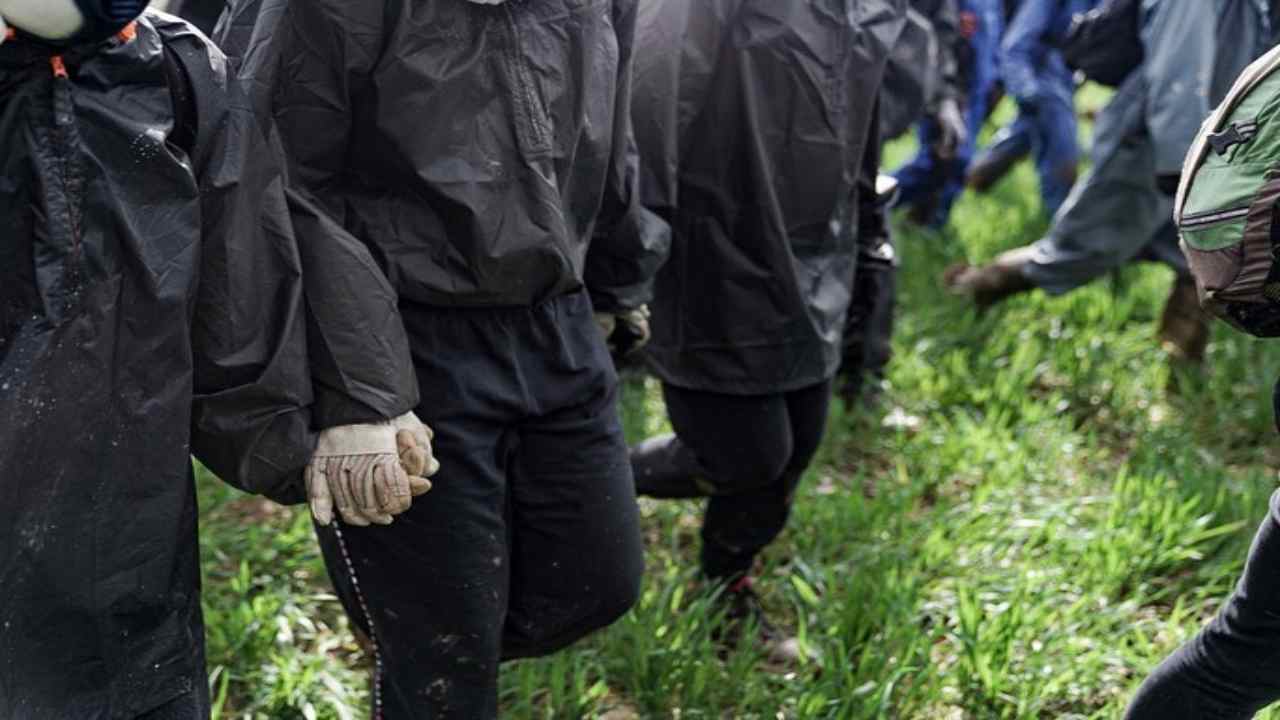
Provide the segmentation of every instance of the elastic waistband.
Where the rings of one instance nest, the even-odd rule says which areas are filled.
[[[591,308],[588,292],[581,288],[558,295],[554,295],[531,304],[525,305],[454,305],[425,303],[402,299],[400,303],[401,312],[440,315],[483,316],[498,316],[515,317],[541,313],[549,309],[553,310],[564,309],[572,312],[582,307]]]

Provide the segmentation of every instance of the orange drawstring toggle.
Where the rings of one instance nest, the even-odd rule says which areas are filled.
[[[116,37],[123,43],[128,43],[133,41],[136,37],[137,33],[136,22],[131,22],[120,30]]]
[[[68,78],[69,76],[65,64],[61,55],[55,55],[50,58],[50,63],[54,76],[60,78]]]

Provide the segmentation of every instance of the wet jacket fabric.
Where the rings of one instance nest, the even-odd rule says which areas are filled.
[[[967,77],[969,69],[962,66],[961,59],[967,59],[966,46],[969,40],[963,33],[960,0],[910,0],[908,4],[910,8],[929,20],[937,38],[939,55],[933,71],[937,74],[939,81],[935,87],[936,94],[933,99],[934,104],[944,98],[951,98],[963,106],[967,96]]]
[[[314,448],[317,430],[353,418],[391,417],[416,401],[416,386],[387,379],[388,370],[359,367],[351,358],[391,357],[404,336],[355,349],[334,318],[380,305],[376,296],[312,307],[313,291],[302,284],[308,267],[336,275],[335,267],[316,266],[316,242],[299,247],[281,178],[246,100],[228,80],[224,56],[187,25],[165,15],[147,14],[128,33],[99,43],[57,50],[20,39],[0,45],[0,146],[4,147],[0,211],[7,229],[0,239],[0,433],[0,627],[0,717],[69,720],[134,718],[192,691],[204,679],[192,454],[229,483],[285,501],[300,499],[299,477]],[[360,268],[344,257],[328,255],[355,276]],[[396,311],[383,302],[375,319]]]
[[[242,62],[241,75],[268,98],[290,163],[291,181],[313,195],[339,224],[369,246],[403,302],[431,306],[527,306],[586,287],[599,310],[618,310],[646,303],[670,239],[666,226],[642,208],[636,191],[638,172],[629,116],[635,0],[545,0],[488,6],[454,0],[355,2],[344,0],[238,0],[215,31],[221,46]]]
[[[165,10],[186,20],[206,34],[211,34],[226,4],[225,0],[169,0]]]
[[[880,106],[879,119],[880,137],[886,141],[900,136],[913,126],[937,100],[939,89],[940,44],[934,25],[925,17],[909,7],[903,30],[894,46],[886,67],[879,99]]]
[[[1066,293],[1136,258],[1159,260],[1185,272],[1186,266],[1172,221],[1173,199],[1157,188],[1156,176],[1176,175],[1199,128],[1247,64],[1267,50],[1273,41],[1268,3],[1263,0],[1218,0],[1188,3],[1177,0],[1144,0],[1142,8],[1142,38],[1146,58],[1140,70],[1129,75],[1099,116],[1095,129],[1090,173],[1077,184],[1056,216],[1047,236],[1034,245],[1036,251],[1022,272],[1036,285],[1052,293]]]
[[[128,719],[187,692],[201,655],[194,501],[189,453],[193,451],[221,476],[244,485],[275,482],[304,463],[314,442],[310,427],[311,380],[307,371],[300,261],[290,239],[261,232],[259,218],[270,177],[246,163],[256,148],[246,141],[253,119],[228,105],[227,87],[211,88],[210,106],[224,109],[210,117],[190,165],[167,140],[174,118],[162,41],[213,69],[220,57],[184,26],[156,18],[138,21],[136,38],[70,49],[62,56],[66,77],[55,71],[49,50],[20,40],[0,46],[0,142],[5,147],[0,212],[8,224],[0,248],[0,455],[0,587],[0,718]]]
[[[1145,123],[1147,132],[1155,141],[1157,175],[1178,174],[1192,141],[1213,108],[1224,96],[1242,70],[1271,46],[1270,9],[1267,0],[1219,0],[1191,4],[1170,0],[1143,0],[1141,37],[1146,53],[1139,81],[1145,86]]]
[[[822,0],[811,2],[768,0],[644,0],[638,36],[635,118],[643,160],[645,204],[670,220],[673,227],[672,257],[659,275],[653,308],[654,337],[649,354],[654,369],[667,384],[727,394],[770,394],[811,386],[833,377],[839,363],[842,329],[851,294],[857,250],[857,179],[873,118],[884,65],[904,22],[905,2],[890,0]]]

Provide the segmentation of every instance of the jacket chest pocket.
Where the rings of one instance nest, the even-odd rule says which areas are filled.
[[[503,23],[506,33],[503,49],[503,58],[512,96],[511,100],[517,137],[524,155],[528,157],[544,157],[551,154],[554,146],[553,124],[546,100],[535,73],[534,58],[529,54],[544,49],[533,33],[532,20],[510,3],[503,4]]]
[[[502,7],[505,36],[503,59],[509,84],[518,140],[526,157],[542,158],[556,153],[558,126],[575,126],[583,120],[577,116],[612,104],[619,50],[612,24],[612,4],[607,0],[560,0],[556,2],[508,0]],[[598,93],[607,96],[607,103],[594,96]]]

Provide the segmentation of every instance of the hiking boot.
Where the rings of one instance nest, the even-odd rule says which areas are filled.
[[[1162,314],[1158,336],[1162,346],[1175,360],[1198,364],[1203,361],[1210,336],[1209,318],[1201,308],[1198,293],[1193,279],[1189,277],[1177,277]]]
[[[726,654],[736,648],[744,639],[748,639],[764,652],[768,663],[781,669],[789,669],[820,660],[817,654],[802,645],[798,639],[779,629],[768,619],[758,594],[754,591],[752,577],[746,576],[726,586],[718,600],[726,606],[722,625],[714,635]]]
[[[983,311],[1012,296],[1035,289],[1035,285],[1022,272],[1033,248],[1028,246],[1004,253],[988,265],[975,267],[967,264],[956,264],[946,270],[943,277],[943,284],[952,294],[968,296],[979,311]]]

